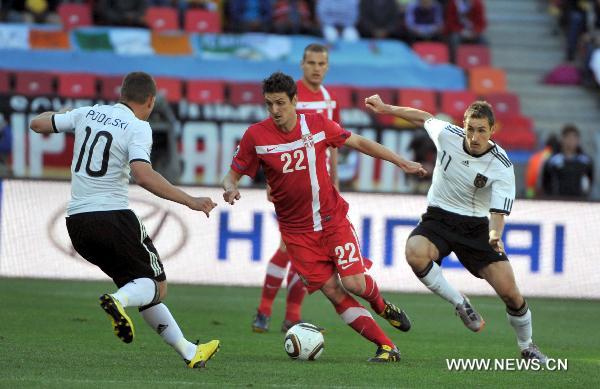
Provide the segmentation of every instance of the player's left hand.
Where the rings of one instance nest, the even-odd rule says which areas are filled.
[[[489,243],[490,245],[496,252],[505,254],[505,251],[503,241],[498,237],[493,236],[489,238]]]
[[[232,205],[236,202],[235,201],[240,199],[241,197],[240,193],[236,188],[235,190],[231,190],[223,192],[223,197],[226,202]]]
[[[424,177],[427,173],[427,170],[422,167],[421,163],[405,160],[403,160],[398,166],[405,172],[409,174],[414,174],[420,177]]]

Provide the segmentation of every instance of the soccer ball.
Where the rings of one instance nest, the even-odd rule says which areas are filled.
[[[316,360],[322,354],[324,347],[324,338],[318,327],[309,323],[299,323],[290,328],[285,335],[284,346],[286,352],[292,359],[305,360]]]

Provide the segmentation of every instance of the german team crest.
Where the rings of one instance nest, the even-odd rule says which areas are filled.
[[[488,179],[489,178],[479,173],[477,173],[477,174],[474,181],[474,186],[478,188],[483,188],[486,184]]]
[[[313,134],[305,134],[303,135],[302,136],[302,140],[306,148],[309,148],[314,147],[314,141],[312,135]]]

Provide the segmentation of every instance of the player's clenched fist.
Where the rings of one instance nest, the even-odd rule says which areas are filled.
[[[385,104],[377,93],[367,98],[365,98],[365,106],[371,110],[376,113],[382,113],[384,112]]]
[[[239,200],[241,196],[239,191],[236,189],[232,189],[234,190],[225,191],[223,195],[224,200],[228,203],[232,205],[234,204],[236,200]]]
[[[213,202],[211,198],[207,197],[193,197],[192,200],[188,206],[190,208],[197,211],[201,211],[205,213],[208,218],[210,211],[215,208],[217,204]]]
[[[399,167],[405,172],[409,174],[414,174],[420,177],[424,177],[427,173],[427,170],[422,167],[421,163],[416,162],[407,160],[403,160],[401,164],[399,164]]]

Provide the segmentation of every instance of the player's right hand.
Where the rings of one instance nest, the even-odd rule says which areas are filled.
[[[409,174],[414,174],[420,177],[425,177],[423,176],[427,175],[427,170],[422,167],[421,163],[407,160],[403,160],[399,165],[400,168],[405,172]]]
[[[223,197],[226,202],[232,205],[236,202],[235,201],[240,199],[241,197],[240,193],[236,188],[235,190],[231,190],[223,192]]]
[[[386,105],[378,94],[376,94],[369,97],[365,98],[365,106],[372,111],[376,113],[383,113]]]
[[[215,208],[217,204],[213,202],[211,198],[207,197],[192,197],[192,199],[188,206],[191,209],[204,212],[208,218],[211,210]]]

